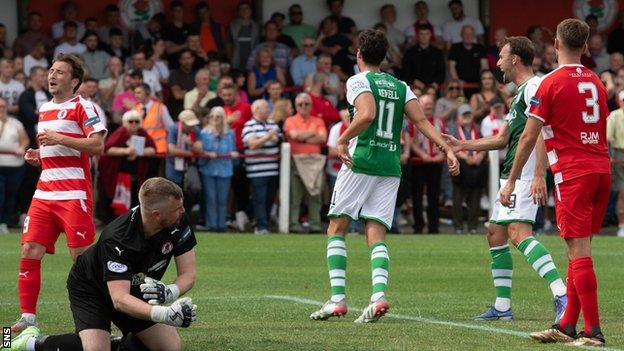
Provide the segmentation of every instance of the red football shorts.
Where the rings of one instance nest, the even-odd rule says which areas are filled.
[[[610,174],[602,173],[590,174],[565,181],[557,185],[555,189],[555,196],[556,200],[555,205],[557,225],[559,229],[562,238],[579,238],[588,237],[599,233],[608,204],[611,188],[611,179]]]
[[[46,253],[53,254],[55,251],[55,243],[62,231],[66,234],[68,247],[73,248],[90,246],[93,242],[95,237],[95,230],[93,220],[91,204],[85,200],[45,200],[34,198],[31,203],[28,214],[24,222],[23,233],[21,243],[34,242],[46,246]]]

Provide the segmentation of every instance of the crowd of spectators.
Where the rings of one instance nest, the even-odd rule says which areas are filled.
[[[63,19],[49,28],[42,28],[42,13],[29,13],[26,27],[10,46],[2,25],[0,31],[0,233],[23,221],[38,178],[38,169],[24,164],[22,156],[28,147],[36,147],[37,108],[51,98],[47,91],[46,70],[56,53],[75,53],[83,59],[88,75],[78,93],[92,102],[109,127],[104,154],[94,160],[96,211],[97,221],[105,223],[137,203],[136,191],[146,178],[162,174],[185,189],[185,205],[196,223],[212,231],[251,230],[264,234],[275,228],[280,150],[280,142],[291,143],[290,175],[291,193],[290,206],[290,232],[320,232],[340,162],[336,159],[335,141],[350,123],[344,88],[346,79],[358,72],[356,61],[358,24],[343,13],[343,0],[326,0],[328,15],[318,24],[305,23],[305,5],[291,4],[287,14],[275,13],[264,23],[258,23],[251,4],[243,1],[238,5],[236,18],[228,24],[215,22],[206,1],[196,4],[193,23],[186,23],[183,2],[173,0],[165,12],[154,15],[146,25],[129,28],[122,24],[118,6],[106,5],[104,18],[82,18],[75,2],[65,1],[61,8]],[[460,0],[447,3],[451,19],[444,23],[432,23],[425,0],[414,4],[414,21],[406,28],[396,28],[397,11],[391,3],[379,7],[379,22],[373,27],[386,32],[391,47],[381,68],[407,82],[419,98],[428,120],[438,129],[463,140],[496,134],[516,89],[512,84],[505,84],[496,65],[499,51],[495,42],[507,36],[506,28],[490,28],[495,39],[489,43],[481,20],[466,15]],[[477,230],[482,209],[488,208],[485,189],[488,164],[499,160],[489,160],[483,152],[460,153],[462,175],[450,178],[441,154],[435,146],[406,123],[403,134],[403,175],[394,230],[409,223],[414,232],[438,233],[441,210],[446,209],[458,233]],[[609,139],[619,168],[624,160],[624,20],[609,34],[592,33],[583,63],[599,74],[609,93],[610,120]],[[526,34],[538,50],[533,65],[536,75],[545,75],[557,67],[551,30],[537,25],[528,27]],[[615,171],[614,192],[624,187],[624,170]],[[624,194],[616,209],[624,224]],[[119,195],[125,186],[133,196],[127,199]]]

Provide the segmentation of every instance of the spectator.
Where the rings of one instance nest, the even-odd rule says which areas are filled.
[[[146,69],[152,72],[156,76],[157,76],[161,85],[167,85],[170,74],[169,65],[164,59],[165,53],[165,42],[161,39],[157,39],[152,46],[151,54],[149,58],[146,63]]]
[[[167,128],[167,156],[165,172],[166,178],[174,182],[184,189],[184,175],[193,161],[192,158],[197,154],[202,153],[203,147],[200,136],[199,121],[194,113],[188,110],[183,110],[178,116],[178,122],[170,124]]]
[[[422,233],[425,223],[423,219],[423,196],[425,186],[427,191],[427,214],[428,234],[434,234],[439,233],[439,209],[440,189],[444,159],[444,155],[431,140],[426,138],[423,134],[415,130],[414,126],[410,122],[410,128],[416,132],[412,141],[411,148],[412,152],[416,157],[412,162],[412,170],[411,175],[414,230],[415,233]],[[438,117],[434,116],[434,98],[429,95],[423,95],[419,100],[425,116],[438,132],[444,133],[444,122]]]
[[[470,99],[470,103],[474,118],[477,123],[481,123],[481,120],[490,114],[490,108],[494,100],[502,102],[507,100],[507,94],[504,86],[499,85],[491,71],[487,70],[482,70],[480,76],[480,91],[472,95]]]
[[[98,42],[99,40],[96,32],[91,31],[87,31],[82,41],[86,47],[86,51],[81,54],[90,76],[98,80],[106,78],[106,68],[108,60],[111,56],[102,50],[98,50]]]
[[[282,33],[283,24],[286,17],[280,12],[275,12],[270,16],[270,21],[275,23],[277,27],[279,34],[277,38],[277,42],[281,43],[289,47],[291,54],[290,56],[294,56],[298,55],[299,51],[297,44],[291,37]],[[260,42],[264,41],[263,37]]]
[[[203,148],[203,157],[209,157],[200,159],[199,163],[203,186],[205,206],[205,224],[209,231],[218,232],[222,232],[226,231],[227,202],[233,170],[233,164],[232,159],[226,156],[233,157],[238,156],[235,147],[235,138],[233,132],[228,128],[225,113],[222,107],[215,107],[210,110],[208,125],[202,130],[200,135]]]
[[[620,108],[611,112],[607,120],[607,139],[612,150],[612,159],[614,162],[612,166],[613,170],[614,184],[615,189],[612,190],[618,192],[617,206],[617,212],[619,223],[619,227],[617,233],[618,237],[624,237],[624,89],[618,93],[618,99]]]
[[[61,12],[63,20],[57,22],[52,25],[52,35],[53,39],[59,41],[67,40],[67,34],[65,30],[65,25],[69,22],[73,22],[76,26],[76,38],[82,38],[85,32],[85,28],[84,24],[78,21],[78,9],[74,1],[65,1],[61,6]],[[69,53],[68,51],[63,53]]]
[[[171,14],[171,23],[169,23],[164,27],[163,34],[163,38],[165,41],[167,55],[174,57],[183,49],[187,48],[186,41],[187,43],[187,37],[191,31],[190,25],[184,23],[184,10],[182,1],[174,0],[169,4],[169,11]]]
[[[397,76],[401,68],[403,56],[399,46],[389,42],[389,46],[385,57],[380,66],[380,68],[383,72],[387,72]],[[382,32],[387,35],[387,28],[385,24],[380,22],[373,26],[373,29],[378,30]]]
[[[201,115],[202,108],[206,108],[208,101],[216,97],[215,93],[209,90],[210,74],[208,69],[204,68],[199,70],[195,75],[195,87],[184,95],[184,110],[192,110],[196,114]]]
[[[506,28],[499,28],[494,31],[494,41],[486,46],[486,57],[488,62],[489,70],[493,72],[495,76],[497,81],[503,82],[503,74],[501,70],[497,66],[500,50],[497,43],[503,42],[504,38],[508,36],[508,32]],[[533,57],[539,57],[537,54]]]
[[[274,102],[272,110],[269,116],[268,120],[278,125],[278,126],[282,131],[284,122],[288,116],[293,116],[293,109],[291,100],[287,99],[281,99],[275,102]]]
[[[343,16],[342,12],[344,4],[344,0],[327,0],[327,5],[332,16],[336,17],[338,21],[338,27],[339,33],[344,34],[350,36],[355,36],[357,30],[355,22],[349,17]]]
[[[609,67],[607,71],[611,74],[612,78],[616,77],[620,69],[624,68],[624,55],[618,52],[614,52],[616,53],[611,54],[609,58]]]
[[[479,202],[485,174],[484,162],[485,152],[463,151],[457,154],[460,162],[461,174],[453,177],[453,220],[456,233],[460,234],[464,231],[463,220],[463,203],[466,203],[468,211],[468,229],[470,233],[476,233],[478,222],[478,213],[480,209]],[[459,140],[474,140],[479,138],[479,136],[474,120],[471,108],[466,104],[462,104],[458,109],[458,122],[455,128],[451,128],[453,136]]]
[[[232,85],[233,84],[237,90],[237,98],[239,102],[246,103],[250,103],[249,97],[246,91],[247,84],[246,81],[246,75],[241,71],[236,69],[231,71],[231,76],[226,78],[232,81]],[[221,81],[221,78],[218,80]]]
[[[136,107],[138,111],[142,112],[143,120],[143,127],[154,141],[157,154],[163,154],[167,153],[167,141],[168,137],[167,132],[175,125],[166,106],[159,101],[150,97],[150,87],[146,83],[142,83],[134,88],[135,97],[138,102]]]
[[[277,38],[279,34],[279,30],[276,23],[269,20],[264,26],[264,35],[265,33],[264,41],[255,46],[247,61],[247,69],[252,70],[254,66],[254,59],[257,63],[258,53],[264,49],[269,49],[272,53],[275,65],[285,72],[287,72],[289,68],[291,59],[290,56],[290,47],[278,42]]]
[[[324,122],[327,129],[336,122],[340,120],[339,112],[332,104],[329,100],[324,97],[325,93],[325,88],[329,83],[329,77],[324,73],[320,72],[315,74],[312,85],[308,92],[312,103],[312,109],[311,114],[322,119]]]
[[[158,98],[162,98],[162,87],[159,78],[154,73],[147,69],[146,65],[147,65],[146,55],[144,51],[135,51],[132,55],[132,65],[134,70],[141,72],[142,76],[143,82],[148,85],[153,96],[157,96]]]
[[[341,49],[350,47],[352,41],[349,38],[339,31],[338,26],[338,18],[335,16],[327,16],[320,24],[319,36],[317,38],[317,47],[320,52],[333,56],[338,53]]]
[[[278,125],[268,120],[269,114],[269,106],[265,100],[255,100],[251,107],[253,118],[244,124],[242,140],[245,146],[244,152],[246,156],[252,156],[245,159],[246,169],[252,192],[251,197],[256,223],[255,234],[268,234],[270,213],[278,187],[279,163],[279,157],[280,153],[279,144],[283,137]],[[271,155],[267,157],[252,157],[255,155]]]
[[[128,209],[138,205],[138,190],[145,180],[151,177],[150,170],[151,159],[145,157],[155,155],[155,143],[142,126],[141,114],[134,110],[128,110],[122,117],[122,126],[118,128],[106,138],[104,146],[104,153],[99,159],[99,172],[98,183],[99,195],[98,199],[99,219],[106,223],[110,222],[121,212],[121,208],[115,211],[111,206],[116,192],[116,188],[124,176],[130,179],[130,201],[127,205]],[[133,143],[135,139],[142,140],[136,142],[143,146],[142,152],[135,147],[139,146]]]
[[[207,53],[201,48],[200,38],[198,33],[192,32],[187,36],[186,49],[190,50],[194,57],[193,70],[197,70],[206,66],[209,57]],[[173,68],[178,68],[178,60],[174,60],[172,55],[172,63],[176,64],[174,66],[169,65]]]
[[[229,28],[228,56],[231,59],[232,67],[237,69],[244,70],[247,66],[248,58],[252,56],[252,49],[258,44],[260,37],[260,30],[258,25],[252,19],[252,10],[250,4],[246,2],[240,2],[237,9],[238,18],[231,22]]]
[[[297,44],[300,51],[303,50],[305,55],[305,38],[316,38],[316,29],[312,26],[303,22],[303,13],[301,5],[297,4],[294,4],[289,7],[289,24],[282,28],[282,34],[289,36]],[[303,83],[299,84],[295,83],[296,85],[300,85]]]
[[[590,13],[585,17],[585,21],[589,27],[589,32],[590,36],[598,33],[598,17],[595,15]]]
[[[37,12],[29,12],[27,20],[28,25],[26,31],[22,33],[14,40],[13,47],[13,56],[24,56],[32,52],[39,43],[43,43],[44,47],[44,56],[47,54],[52,53],[54,48],[54,42],[42,29],[41,13]],[[25,71],[29,73],[29,70]]]
[[[342,167],[342,163],[340,160],[336,149],[339,136],[349,127],[351,117],[346,109],[339,112],[340,120],[339,122],[333,125],[329,131],[327,142],[328,152],[328,158],[325,170],[327,177],[327,181],[330,194],[333,194],[333,190],[335,185],[338,173]]]
[[[113,56],[108,58],[107,67],[107,76],[98,82],[98,86],[102,107],[107,110],[111,109],[112,100],[115,96],[123,91],[123,62],[117,57]]]
[[[536,25],[530,25],[527,29],[526,36],[533,44],[535,49],[536,55],[542,55],[544,51],[545,45],[543,38],[542,26]]]
[[[619,16],[619,22],[618,26],[611,31],[608,36],[607,43],[607,52],[610,54],[617,52],[624,54],[624,11],[620,11]]]
[[[337,75],[341,81],[346,81],[350,77],[357,73],[359,73],[359,69],[357,65],[357,55],[358,47],[357,38],[358,37],[354,36],[351,45],[347,48],[343,48],[334,55],[333,62],[333,70]]]
[[[109,45],[105,45],[105,51],[111,56],[115,56],[119,58],[124,62],[130,57],[130,51],[123,46],[123,32],[118,28],[114,27],[109,30],[108,39],[109,37],[108,44]]]
[[[312,101],[308,93],[300,93],[295,100],[297,114],[286,119],[284,126],[284,131],[286,138],[291,144],[291,153],[293,157],[291,165],[291,188],[290,211],[290,232],[302,232],[303,229],[299,222],[300,205],[303,199],[307,200],[310,231],[316,233],[321,231],[321,223],[320,219],[323,165],[325,164],[325,157],[321,155],[321,145],[327,141],[327,132],[323,120],[310,114]]]
[[[97,19],[94,17],[88,17],[85,21],[85,33],[91,31],[96,33],[100,30],[98,28]]]
[[[130,43],[129,36],[129,32],[125,26],[121,23],[121,19],[119,7],[113,4],[110,4],[105,7],[106,24],[100,27],[98,31],[98,36],[101,41],[106,44],[111,45],[110,34],[119,32],[122,39],[122,47],[128,48]],[[114,28],[116,31],[111,32]]]
[[[504,100],[501,100],[500,97],[494,97],[490,102],[489,114],[481,122],[481,135],[483,138],[497,135],[505,121],[506,114],[506,110]],[[500,148],[498,152],[499,158],[499,162],[501,165],[504,160],[506,155],[506,149],[500,150]]]
[[[269,112],[273,111],[274,104],[278,101],[282,100],[282,95],[284,90],[281,83],[278,81],[271,81],[267,83],[267,92],[268,94],[267,101],[269,108]]]
[[[271,50],[267,48],[261,48],[255,52],[256,55],[254,64],[251,72],[249,72],[247,80],[247,89],[249,96],[253,99],[265,97],[268,87],[268,83],[272,81],[278,81],[285,86],[286,80],[284,72],[281,67],[277,66],[274,60]]]
[[[78,27],[76,23],[77,22],[69,21],[63,25],[64,41],[54,48],[54,54],[55,58],[59,53],[70,54],[83,54],[86,50],[86,46],[82,43],[78,41]]]
[[[432,23],[429,19],[429,9],[428,4],[424,1],[417,1],[414,6],[414,12],[416,19],[413,24],[412,24],[403,31],[407,47],[416,45],[420,39],[419,32],[424,29],[428,29],[431,33],[429,42],[442,42],[442,30],[437,26]]]
[[[457,108],[466,102],[463,91],[461,81],[456,79],[452,79],[448,81],[444,90],[444,96],[436,101],[435,110],[435,116],[440,118],[447,124],[455,123],[457,115]]]
[[[22,180],[24,172],[24,155],[29,145],[29,139],[21,122],[13,117],[9,117],[7,113],[8,102],[3,98],[0,98],[0,152],[3,152],[0,156],[0,234],[8,234],[8,225],[14,210],[17,198],[19,186]]]
[[[208,70],[209,78],[209,91],[216,93],[217,88],[219,80],[221,76],[221,63],[216,55],[210,55],[208,59],[206,66]]]
[[[150,45],[159,39],[164,39],[163,35],[163,31],[165,26],[165,15],[161,12],[153,15],[149,20],[146,25],[139,25],[135,26],[135,31],[132,36],[133,43],[132,47],[135,51],[138,48],[142,48]]]
[[[448,4],[449,9],[453,18],[445,23],[443,26],[443,34],[447,50],[453,44],[465,42],[464,35],[463,36],[464,27],[469,26],[473,28],[473,36],[470,38],[472,43],[484,43],[484,27],[479,19],[464,15],[463,4],[461,0],[451,0]]]
[[[405,40],[403,33],[398,29],[395,26],[397,15],[395,6],[392,4],[384,4],[380,9],[380,17],[381,21],[385,26],[388,40],[391,45],[397,48],[402,48]]]
[[[423,27],[419,27],[418,34],[418,43],[406,50],[403,60],[402,80],[406,81],[412,86],[423,89],[427,86],[432,86],[437,89],[444,81],[446,72],[444,62],[444,56],[441,50],[431,45],[432,33],[431,29]]]
[[[96,79],[89,77],[85,78],[76,93],[80,95],[85,99],[92,102],[98,116],[101,117],[101,120],[105,127],[106,127],[108,123],[105,112],[100,105],[101,103],[101,99],[99,95],[98,86],[98,82]]]
[[[582,63],[593,71],[599,74],[609,68],[609,62],[610,58],[605,49],[604,48],[603,37],[599,34],[591,34],[588,40],[588,50],[582,57]]]
[[[222,102],[228,124],[234,133],[236,142],[236,148],[239,153],[243,153],[244,145],[242,141],[242,130],[245,123],[251,119],[251,109],[249,104],[238,100],[236,88],[232,83],[228,83],[223,79],[224,84],[218,91],[218,95]],[[234,171],[232,181],[232,188],[234,195],[234,206],[236,226],[241,231],[243,231],[248,220],[246,213],[249,197],[249,186],[246,171],[243,164],[240,160],[235,160],[234,165]]]
[[[549,43],[544,45],[544,51],[541,69],[539,70],[545,74],[547,74],[551,72],[558,67],[557,60],[556,52],[554,46]]]
[[[290,69],[290,73],[295,86],[303,86],[305,78],[307,75],[315,73],[316,69],[316,62],[317,58],[314,54],[315,46],[315,40],[310,37],[303,37],[301,45],[303,52],[293,60]]]
[[[29,73],[32,67],[36,66],[45,67],[47,68],[49,63],[45,55],[46,54],[45,45],[43,42],[38,42],[33,46],[31,51],[24,58],[24,66],[23,71]]]
[[[304,83],[304,91],[308,91],[313,84],[313,78],[315,73],[320,72],[325,73],[328,78],[328,84],[325,88],[325,98],[332,102],[332,106],[337,106],[338,102],[342,97],[342,84],[339,77],[332,70],[332,57],[327,54],[320,54],[317,59],[316,64],[316,71],[306,76]]]
[[[19,74],[24,74],[24,59],[21,57],[15,57],[14,59],[13,57],[13,62],[14,78],[17,79],[16,76]]]
[[[131,70],[122,76],[122,83],[123,91],[114,96],[111,106],[112,118],[113,123],[120,124],[122,121],[122,115],[127,111],[134,108],[138,102],[134,94],[134,89],[143,83],[142,80],[142,75],[141,71]]]
[[[8,104],[6,110],[8,114],[17,116],[19,112],[18,101],[20,95],[25,89],[24,85],[13,78],[14,72],[13,61],[3,57],[0,61],[0,97],[4,98]]]
[[[201,48],[205,53],[210,54],[214,53],[223,55],[225,46],[222,39],[223,37],[223,31],[221,25],[214,21],[211,15],[210,9],[208,5],[205,1],[200,1],[196,6],[197,19],[192,27],[192,31],[199,34],[200,44]]]
[[[488,64],[485,49],[482,45],[474,42],[474,28],[467,25],[462,28],[461,32],[462,42],[453,44],[450,49],[448,58],[449,68],[449,74],[452,79],[461,79],[464,83],[464,90],[469,98],[478,88],[478,84],[480,81],[479,73],[483,70],[488,70]]]

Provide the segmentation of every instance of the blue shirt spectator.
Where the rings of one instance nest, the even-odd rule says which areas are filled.
[[[204,152],[211,153],[218,155],[229,154],[232,152],[236,151],[234,134],[230,129],[223,134],[218,134],[208,126],[202,130],[200,134]],[[199,169],[201,174],[216,177],[231,177],[233,173],[233,163],[231,158],[202,158],[199,162]]]
[[[314,55],[315,45],[315,40],[311,38],[303,38],[301,45],[303,49],[303,53],[295,58],[291,63],[290,72],[292,78],[295,85],[300,86],[304,84],[305,77],[310,74],[314,74],[316,71],[316,56]]]

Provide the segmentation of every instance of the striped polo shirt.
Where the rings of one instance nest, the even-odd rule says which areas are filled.
[[[270,121],[262,122],[254,118],[245,123],[242,133],[242,140],[244,144],[244,151],[245,155],[280,155],[279,143],[284,139],[282,133],[278,125]],[[248,178],[274,176],[279,175],[279,159],[268,157],[247,157],[245,162]],[[271,129],[275,130],[279,137],[279,142],[268,141],[263,146],[253,150],[249,149],[249,140],[264,137]]]

